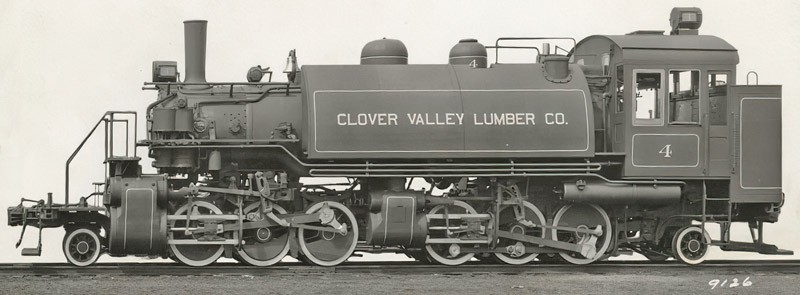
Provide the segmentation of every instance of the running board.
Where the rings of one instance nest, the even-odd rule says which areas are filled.
[[[776,246],[771,244],[757,243],[737,242],[729,242],[725,243],[720,243],[719,248],[724,251],[733,251],[752,252],[756,252],[761,254],[770,255],[792,255],[795,253],[793,251],[789,250],[780,249]]]

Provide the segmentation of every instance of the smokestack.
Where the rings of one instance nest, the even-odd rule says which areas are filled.
[[[203,20],[190,20],[184,22],[185,36],[185,76],[184,83],[206,83],[205,72],[206,48],[207,21]],[[205,89],[210,87],[206,85],[188,85],[184,88],[199,89]]]

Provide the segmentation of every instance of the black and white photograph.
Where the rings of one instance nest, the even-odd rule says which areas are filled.
[[[338,1],[5,1],[0,2],[0,204],[0,291],[11,294],[624,294],[795,294],[800,272],[800,136],[794,133],[800,124],[800,3],[795,1],[631,1],[342,0]]]

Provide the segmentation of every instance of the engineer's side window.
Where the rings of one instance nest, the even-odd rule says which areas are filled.
[[[672,124],[699,124],[700,112],[700,71],[696,70],[671,70],[669,76],[670,80],[669,87],[669,122]]]
[[[710,125],[715,126],[722,126],[727,125],[727,85],[728,77],[727,72],[711,72],[708,76],[708,92],[710,110],[709,108],[709,115]]]
[[[633,96],[635,104],[634,107],[634,125],[663,125],[663,97],[662,86],[663,82],[662,75],[663,72],[659,70],[638,70],[634,72],[635,84]]]

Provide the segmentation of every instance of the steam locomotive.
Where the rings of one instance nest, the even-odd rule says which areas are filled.
[[[490,47],[470,38],[459,41],[450,51],[448,64],[409,65],[407,47],[399,40],[379,39],[363,46],[359,65],[299,65],[294,49],[287,56],[286,82],[273,82],[270,68],[253,67],[247,71],[247,82],[207,82],[205,78],[206,21],[184,21],[186,62],[183,83],[175,61],[153,61],[152,80],[143,88],[157,92],[157,99],[145,108],[146,139],[136,141],[137,113],[110,111],[104,114],[67,162],[65,203],[25,199],[8,210],[8,225],[39,228],[39,246],[22,250],[22,255],[40,255],[42,228],[63,227],[66,231],[62,246],[67,262],[77,266],[93,265],[100,255],[164,257],[191,266],[206,266],[225,256],[249,265],[270,266],[288,255],[319,266],[336,266],[358,252],[402,253],[422,262],[458,265],[471,260],[523,264],[538,260],[587,264],[613,256],[638,252],[654,262],[673,258],[691,265],[703,262],[709,247],[766,254],[792,254],[763,242],[763,224],[776,222],[785,199],[781,189],[781,85],[736,85],[738,51],[719,37],[699,35],[703,12],[696,8],[673,8],[670,19],[671,31],[638,31],[623,35],[594,35],[577,42],[571,38],[500,38]],[[105,180],[95,184],[95,192],[75,199],[69,196],[69,164],[101,124],[105,132]],[[531,53],[530,63],[500,63],[498,54],[509,49],[524,49]],[[748,223],[753,242],[732,241],[730,228],[734,222]],[[146,147],[157,174],[142,174],[139,147]],[[708,224],[719,225],[721,235],[712,239],[706,230]],[[130,139],[133,132],[133,148],[115,149],[121,139]],[[551,42],[569,42],[573,48],[552,47]],[[516,46],[517,42],[534,43],[538,46]],[[488,50],[496,51],[491,65]],[[426,183],[418,190],[412,183]]]

